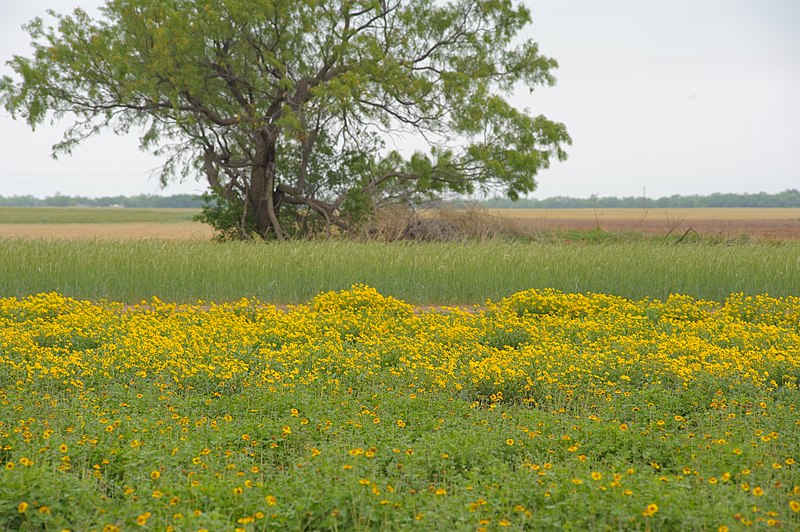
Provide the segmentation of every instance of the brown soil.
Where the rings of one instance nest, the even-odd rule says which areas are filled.
[[[0,224],[0,237],[45,239],[52,240],[142,240],[146,239],[161,240],[210,240],[213,236],[213,231],[208,225],[192,222],[160,223],[144,223],[126,223],[104,224],[87,223],[73,224]]]

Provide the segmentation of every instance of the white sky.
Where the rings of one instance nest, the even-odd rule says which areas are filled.
[[[657,197],[675,194],[708,194],[714,192],[777,192],[800,185],[800,0],[527,0],[535,21],[526,33],[539,43],[541,52],[560,61],[557,86],[519,92],[514,101],[520,106],[566,124],[574,142],[567,161],[539,174],[539,188],[532,196],[640,196]],[[94,196],[148,193],[200,193],[204,182],[189,182],[160,189],[153,170],[160,166],[159,160],[137,150],[137,138],[119,138],[109,132],[86,142],[70,155],[53,162],[49,152],[64,126],[42,126],[33,132],[0,109],[0,196],[29,194],[41,197],[56,194]],[[19,26],[51,8],[64,13],[78,5],[92,12],[102,0],[0,0],[0,74],[11,73],[5,62],[15,54],[27,55],[29,38]]]

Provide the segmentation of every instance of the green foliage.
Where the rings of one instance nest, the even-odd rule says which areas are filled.
[[[367,220],[368,216],[372,211],[373,204],[369,195],[359,190],[354,189],[347,192],[344,198],[341,209],[343,214],[349,222],[351,226],[356,226]]]
[[[238,202],[226,201],[219,189],[212,189],[201,196],[205,203],[200,213],[193,218],[196,221],[208,224],[215,230],[217,239],[222,241],[229,240],[245,239],[250,235],[256,233],[257,230],[253,214],[244,212],[245,202]]]
[[[411,203],[450,192],[500,191],[513,200],[535,190],[537,172],[566,157],[563,147],[571,142],[563,125],[512,107],[506,99],[516,88],[554,84],[555,61],[539,54],[537,45],[518,36],[532,18],[527,8],[509,1],[457,0],[446,4],[429,0],[393,0],[389,2],[233,0],[218,2],[143,0],[107,0],[97,20],[78,8],[70,15],[55,15],[52,27],[39,18],[27,25],[34,51],[31,57],[16,56],[8,63],[17,75],[0,80],[0,101],[6,110],[34,128],[50,117],[75,117],[55,153],[69,152],[77,143],[108,128],[119,134],[141,129],[140,147],[167,157],[161,176],[163,184],[177,176],[205,176],[214,192],[206,214],[226,237],[236,234],[235,214],[252,210],[255,232],[240,220],[238,235],[282,236],[314,230],[307,217],[316,216],[322,229],[345,229],[385,203]],[[425,142],[415,154],[386,149],[387,137],[404,142],[411,136]]]

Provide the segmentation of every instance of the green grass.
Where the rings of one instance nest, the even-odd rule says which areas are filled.
[[[191,221],[194,215],[198,213],[198,209],[157,209],[135,208],[84,208],[76,207],[72,208],[54,207],[0,207],[0,224],[39,223],[50,223],[54,224],[71,223],[128,223],[147,222],[170,223]]]
[[[581,243],[511,243],[497,242],[445,244],[371,243],[328,241],[258,244],[238,243],[137,241],[133,242],[95,241],[53,241],[0,239],[0,297],[55,291],[77,298],[95,300],[103,298],[132,303],[155,296],[168,301],[191,302],[200,299],[224,302],[250,296],[277,303],[302,303],[322,291],[344,289],[355,283],[364,283],[414,304],[473,304],[497,299],[530,287],[547,287],[569,292],[607,293],[633,298],[664,298],[673,292],[720,301],[733,292],[779,296],[800,294],[800,243],[739,242],[734,244],[664,243],[653,241]]]

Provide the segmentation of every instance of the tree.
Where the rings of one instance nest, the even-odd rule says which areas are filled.
[[[325,226],[346,228],[385,203],[418,201],[448,192],[468,193],[478,189],[500,191],[513,199],[536,188],[535,176],[555,158],[563,161],[570,139],[564,125],[513,107],[507,99],[518,86],[553,85],[556,61],[540,55],[536,44],[517,35],[531,21],[529,10],[506,0],[217,0],[108,0],[96,20],[77,8],[70,16],[48,12],[56,20],[52,26],[37,18],[25,27],[32,39],[32,57],[17,56],[8,62],[17,75],[0,80],[0,100],[13,117],[22,116],[33,129],[49,117],[74,120],[53,154],[66,153],[83,140],[108,128],[117,134],[141,130],[140,147],[166,157],[160,181],[204,175],[210,185],[208,217],[226,217],[241,235],[283,238],[299,218],[312,216]],[[406,156],[385,146],[388,138],[398,137],[424,144],[426,150]]]

